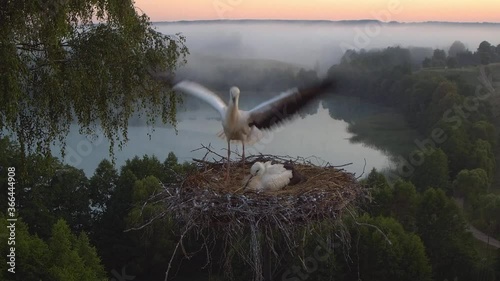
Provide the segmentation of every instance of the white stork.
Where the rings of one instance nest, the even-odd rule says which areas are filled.
[[[240,140],[243,146],[242,153],[242,162],[245,163],[245,154],[244,149],[245,143],[250,143],[256,141],[261,135],[260,129],[270,129],[284,121],[290,118],[315,97],[320,94],[326,92],[334,83],[330,80],[325,80],[313,86],[296,89],[285,92],[263,103],[248,111],[240,110],[238,106],[240,91],[237,87],[232,87],[229,92],[230,97],[228,106],[216,94],[204,87],[194,82],[185,80],[176,84],[173,89],[193,96],[205,101],[218,111],[221,116],[223,131],[228,143],[227,156],[228,161],[227,168],[226,180],[229,180],[230,160],[230,140]]]
[[[245,180],[244,189],[248,188],[248,189],[259,192],[262,191],[275,191],[280,190],[289,184],[293,176],[292,171],[285,168],[283,164],[271,164],[271,161],[265,163],[259,162],[255,162],[252,166],[250,170],[250,175]]]

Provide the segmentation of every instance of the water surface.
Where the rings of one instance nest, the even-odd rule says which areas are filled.
[[[321,103],[316,110],[312,110],[312,114],[305,113],[287,122],[281,127],[266,133],[261,141],[251,146],[246,147],[247,155],[262,153],[276,155],[285,155],[293,157],[309,157],[312,162],[319,165],[327,163],[338,165],[351,163],[345,170],[361,175],[363,168],[368,172],[371,168],[383,169],[389,165],[389,159],[387,154],[371,145],[366,145],[362,142],[352,142],[351,138],[357,136],[348,131],[349,124],[344,119],[352,123],[354,111],[364,118],[384,110],[377,106],[366,104],[360,105],[359,101],[337,97],[344,110],[334,114]],[[121,149],[115,148],[115,160],[118,167],[124,164],[126,160],[135,156],[152,155],[156,156],[160,161],[164,161],[170,151],[174,152],[181,162],[190,161],[194,158],[200,159],[205,155],[205,151],[192,151],[203,146],[211,146],[214,151],[222,155],[227,155],[227,142],[216,135],[223,129],[216,112],[207,107],[202,106],[195,109],[180,109],[178,114],[179,122],[177,126],[177,135],[174,129],[166,126],[152,128],[145,126],[129,127],[128,134],[129,140]],[[84,136],[78,133],[78,127],[74,125],[68,137],[65,162],[84,170],[87,175],[91,175],[101,160],[109,157],[109,142],[102,137],[92,142]],[[232,142],[233,159],[239,159],[237,153],[241,153],[241,144]],[[54,154],[60,155],[59,149],[54,147]],[[249,108],[243,103],[241,108]]]

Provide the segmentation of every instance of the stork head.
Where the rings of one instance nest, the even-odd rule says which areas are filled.
[[[255,176],[260,176],[264,174],[266,168],[265,165],[261,162],[255,162],[252,166],[250,170],[252,177]]]
[[[230,90],[230,99],[232,103],[236,104],[239,98],[240,91],[238,87],[231,87]]]

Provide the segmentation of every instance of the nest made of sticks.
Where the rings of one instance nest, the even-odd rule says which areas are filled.
[[[148,225],[153,220],[167,215],[182,225],[181,234],[167,269],[166,280],[176,251],[179,246],[187,259],[190,255],[183,249],[182,242],[185,235],[192,230],[206,238],[204,244],[207,249],[207,265],[210,259],[209,248],[210,240],[203,235],[203,230],[215,231],[222,228],[222,238],[227,249],[237,249],[246,235],[250,235],[250,248],[240,254],[250,265],[254,273],[254,280],[262,280],[261,248],[265,245],[269,249],[274,249],[276,237],[272,235],[278,235],[284,239],[287,253],[293,253],[297,247],[297,233],[309,233],[319,224],[329,220],[329,225],[341,225],[340,219],[343,211],[353,204],[364,193],[354,174],[341,169],[349,164],[335,166],[325,162],[316,157],[302,158],[268,155],[255,155],[247,157],[245,163],[231,162],[231,176],[228,184],[225,180],[227,161],[208,147],[203,147],[208,152],[203,159],[193,161],[198,164],[194,171],[172,183],[164,183],[163,192],[152,196],[145,204],[163,204],[163,212],[141,227]],[[249,174],[251,165],[257,161],[279,163],[291,163],[296,171],[307,179],[306,180],[278,191],[259,193],[243,190],[244,178]],[[207,161],[209,155],[218,156],[219,160]],[[231,259],[229,254],[223,262],[226,266]],[[341,240],[346,242],[345,232],[341,231]]]
[[[164,201],[180,220],[198,218],[200,224],[204,225],[229,223],[236,221],[243,223],[256,219],[268,223],[293,224],[302,223],[327,217],[333,218],[360,194],[361,189],[353,174],[332,166],[317,166],[297,161],[293,163],[294,171],[305,177],[304,181],[277,191],[267,191],[258,193],[243,189],[244,179],[248,176],[251,165],[257,161],[273,161],[273,163],[283,163],[283,159],[277,159],[275,156],[250,156],[244,164],[236,162],[231,165],[231,174],[229,183],[225,182],[226,163],[200,161],[200,168],[188,176],[177,191]]]

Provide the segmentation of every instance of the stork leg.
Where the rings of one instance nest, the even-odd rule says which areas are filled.
[[[245,165],[245,144],[243,140],[242,142],[242,164],[244,168]]]
[[[228,150],[227,163],[226,180],[226,184],[229,183],[230,169],[230,141],[228,141]]]

